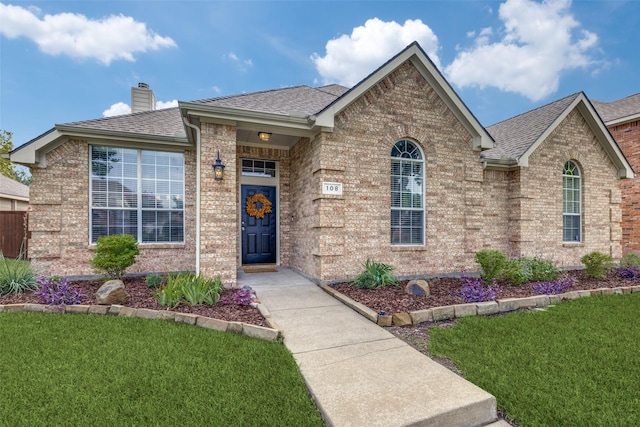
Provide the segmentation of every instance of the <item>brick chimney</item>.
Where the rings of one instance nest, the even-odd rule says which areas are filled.
[[[155,110],[155,97],[154,92],[150,89],[148,84],[140,82],[137,87],[131,87],[131,112],[134,113]]]

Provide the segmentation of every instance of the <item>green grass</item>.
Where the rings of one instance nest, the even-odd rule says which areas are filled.
[[[460,319],[454,328],[432,328],[429,347],[432,353],[450,358],[463,371],[466,378],[495,396],[500,409],[522,426],[634,426],[640,423],[640,293],[626,295],[589,297],[551,307],[544,311],[519,312],[494,318],[470,317]]]
[[[92,315],[67,315],[0,312],[0,426],[7,426],[259,426],[322,426],[323,422],[308,393],[293,357],[281,344],[175,323],[134,318],[121,318]]]

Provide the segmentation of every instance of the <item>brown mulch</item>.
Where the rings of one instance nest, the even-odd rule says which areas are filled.
[[[345,282],[332,285],[336,290],[354,300],[361,303],[379,313],[383,310],[387,315],[399,312],[406,312],[456,304],[461,304],[465,302],[459,295],[463,282],[460,278],[433,278],[428,280],[430,291],[430,296],[413,296],[405,293],[404,288],[408,281],[402,281],[399,286],[391,286],[375,290],[365,289],[360,289]],[[583,271],[571,271],[562,274],[574,276],[574,284],[566,291],[588,290],[592,289],[621,287],[638,285],[638,282],[621,278],[615,271],[610,271],[605,279],[594,279],[586,277]],[[497,299],[506,298],[519,298],[537,295],[531,289],[531,284],[516,286],[511,286],[507,284],[499,284],[500,288]]]
[[[177,312],[195,314],[227,321],[234,321],[257,325],[266,326],[265,320],[256,308],[249,306],[241,306],[234,303],[224,304],[220,302],[213,306],[203,305],[192,306],[183,304],[170,310]],[[123,280],[129,298],[126,306],[134,308],[144,308],[156,310],[164,310],[167,308],[160,306],[151,294],[153,290],[145,286],[145,277],[128,277]],[[82,293],[82,304],[95,304],[95,294],[104,281],[92,280],[90,281],[70,281],[70,286],[79,287]],[[26,292],[16,295],[0,295],[0,304],[39,303],[38,297],[31,292]],[[231,296],[237,289],[225,289],[220,292],[221,299],[225,297],[231,302]]]

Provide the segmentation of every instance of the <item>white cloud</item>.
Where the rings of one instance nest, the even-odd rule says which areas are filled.
[[[41,13],[37,8],[26,8],[0,3],[0,14],[2,18],[0,33],[9,38],[25,37],[36,43],[42,52],[51,55],[66,55],[75,59],[93,58],[107,65],[116,60],[135,61],[134,54],[164,48],[178,46],[170,37],[162,37],[147,28],[145,23],[136,22],[133,18],[121,15],[113,15],[97,20],[92,20],[81,14],[65,13],[40,17]]]
[[[494,33],[491,28],[484,28],[474,41],[474,47],[459,52],[455,60],[445,68],[445,73],[450,81],[460,87],[495,87],[503,91],[519,93],[533,101],[538,101],[553,93],[558,89],[560,77],[563,71],[591,65],[596,62],[590,53],[597,44],[597,35],[581,28],[570,12],[571,0],[546,0],[541,3],[529,0],[507,0],[499,7],[499,16],[505,26],[496,32],[502,35],[499,40],[491,42],[491,37]]]
[[[178,105],[178,101],[174,99],[175,100],[167,101],[157,101],[156,104],[156,108],[157,110],[170,108],[177,107]]]
[[[253,63],[251,59],[242,59],[239,57],[233,52],[229,52],[225,57],[227,59],[232,61],[240,71],[245,72],[251,67],[253,66]]]
[[[103,111],[103,117],[109,117],[121,115],[130,114],[131,112],[131,107],[127,104],[123,102],[119,102],[110,106],[107,110]],[[178,106],[178,100],[172,100],[170,101],[156,101],[156,110],[158,110],[176,107]]]
[[[385,22],[377,18],[366,20],[364,25],[353,29],[351,35],[342,35],[327,42],[325,56],[314,53],[311,57],[325,85],[334,82],[347,86],[353,86],[411,43],[417,41],[426,52],[434,63],[439,67],[438,49],[439,51],[438,39],[431,29],[419,19],[406,21],[402,26],[394,21]]]
[[[122,102],[118,102],[118,103],[111,105],[109,109],[103,111],[103,117],[110,117],[119,115],[130,114],[131,112],[131,107],[127,104]]]

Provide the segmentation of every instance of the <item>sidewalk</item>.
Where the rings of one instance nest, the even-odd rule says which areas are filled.
[[[284,343],[293,354],[310,391],[323,415],[327,426],[341,427],[346,426],[483,426],[496,421],[496,403],[494,397],[433,361],[377,325],[369,321],[324,292],[321,288],[290,269],[280,268],[278,273],[238,273],[238,286],[250,285],[285,335]]]

